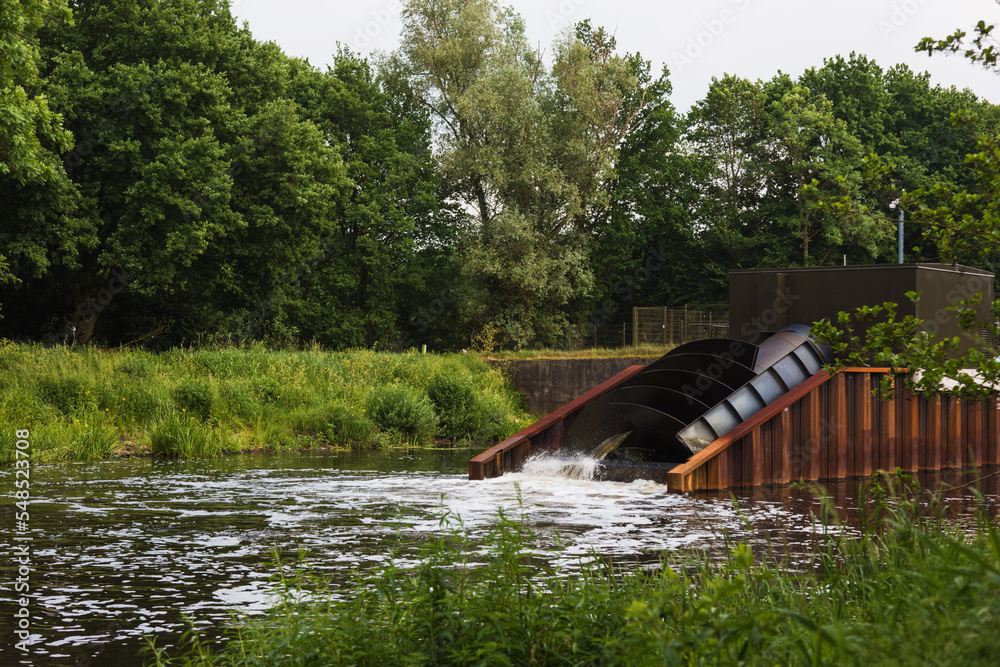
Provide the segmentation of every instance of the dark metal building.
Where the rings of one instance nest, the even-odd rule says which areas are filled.
[[[984,298],[978,309],[980,319],[986,318],[993,298],[993,273],[959,265],[933,264],[886,264],[879,265],[742,270],[730,271],[729,337],[756,343],[766,335],[793,324],[811,325],[824,318],[835,320],[839,311],[851,311],[863,305],[874,306],[890,300],[898,304],[898,316],[914,315],[925,321],[925,330],[944,336],[960,336],[964,339],[963,351],[988,344],[981,336],[970,336],[961,329],[955,314],[945,308],[981,292]],[[920,292],[920,301],[914,305],[906,295],[908,291]]]

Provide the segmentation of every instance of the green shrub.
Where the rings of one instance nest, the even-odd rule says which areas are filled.
[[[426,394],[410,386],[402,384],[395,384],[374,388],[367,398],[365,410],[373,421],[383,428],[395,431],[418,441],[430,439],[437,431],[437,417],[432,404]]]
[[[218,453],[215,440],[206,426],[189,417],[174,415],[154,429],[150,434],[152,454],[156,456],[168,457],[192,457],[212,455]]]
[[[280,382],[271,377],[263,377],[256,384],[256,394],[261,403],[268,404],[276,402],[280,397],[282,393],[282,387]]]
[[[106,417],[97,416],[93,421],[82,428],[77,438],[74,449],[79,460],[92,461],[104,459],[113,453],[118,446],[120,441],[118,430]]]
[[[484,437],[490,432],[489,423],[489,416],[482,399],[472,379],[465,375],[439,375],[430,380],[427,393],[439,417],[440,422],[439,433],[446,437],[477,439]]]
[[[206,420],[212,416],[215,402],[215,389],[209,381],[197,378],[184,381],[173,390],[173,397],[176,404],[183,411],[192,413],[196,417]]]
[[[329,442],[343,444],[368,442],[372,440],[376,430],[376,426],[361,409],[352,409],[342,404],[334,404],[297,411],[292,425],[296,432],[319,437]]]
[[[133,386],[123,386],[121,390],[122,396],[117,398],[113,412],[119,413],[127,424],[144,425],[161,420],[170,412],[171,406],[169,398],[165,390],[150,389]]]
[[[98,400],[96,386],[93,382],[76,375],[44,376],[38,382],[38,387],[44,401],[66,415],[72,415],[83,411],[97,409]]]
[[[127,353],[122,356],[118,363],[117,369],[119,373],[132,378],[143,379],[150,377],[152,370],[156,363],[154,358],[150,355],[142,353]]]
[[[224,383],[220,387],[218,393],[220,401],[224,409],[231,415],[241,419],[248,419],[258,414],[260,407],[257,397],[250,384],[246,382],[233,381]]]

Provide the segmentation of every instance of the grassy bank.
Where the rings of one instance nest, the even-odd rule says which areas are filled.
[[[283,600],[267,619],[246,621],[223,653],[214,652],[190,635],[176,658],[154,649],[157,665],[580,665],[993,665],[1000,652],[1000,534],[985,515],[971,531],[955,529],[925,513],[926,506],[909,497],[892,499],[884,495],[864,517],[861,531],[827,530],[811,553],[764,558],[746,545],[733,545],[725,558],[712,561],[689,553],[667,557],[659,572],[620,574],[596,559],[572,577],[540,573],[528,545],[529,522],[500,517],[486,543],[474,543],[459,527],[429,547],[419,567],[405,571],[392,567],[350,589],[332,591],[306,573],[282,582]],[[313,593],[309,602],[300,603],[304,589]]]
[[[9,463],[14,457],[13,429],[31,429],[32,458],[36,461],[89,460],[124,454],[149,454],[167,456],[201,456],[227,452],[325,445],[378,445],[446,439],[498,440],[515,432],[528,423],[519,396],[510,389],[502,373],[470,355],[383,354],[365,350],[340,353],[270,351],[261,347],[214,350],[179,350],[158,354],[140,351],[102,351],[90,348],[73,349],[11,344],[0,345],[0,420],[11,432],[0,440],[0,463]]]
[[[479,353],[487,359],[500,361],[507,360],[556,359],[601,358],[657,358],[665,354],[676,346],[670,345],[666,346],[648,344],[635,347],[601,348],[592,348],[576,350],[543,349],[510,351],[496,350],[486,353]]]

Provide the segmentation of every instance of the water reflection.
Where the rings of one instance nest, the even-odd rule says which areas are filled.
[[[640,567],[656,565],[663,551],[691,548],[710,550],[721,547],[727,537],[794,550],[814,539],[811,514],[818,506],[810,494],[786,489],[756,491],[733,500],[727,495],[688,497],[669,494],[663,485],[640,481],[629,484],[569,479],[544,471],[473,483],[466,478],[469,449],[398,451],[230,457],[211,461],[171,461],[129,460],[33,468],[31,524],[33,539],[32,654],[23,664],[133,664],[143,634],[158,635],[160,646],[176,642],[187,615],[216,627],[227,623],[232,609],[253,613],[267,609],[274,554],[293,561],[303,549],[310,564],[337,580],[385,563],[392,551],[403,565],[413,560],[421,542],[439,531],[442,512],[456,514],[473,535],[484,535],[500,507],[510,514],[526,511],[538,536],[536,547],[567,568],[592,551]],[[856,499],[857,483],[828,486],[847,521]],[[968,489],[956,492],[950,502],[958,514],[968,516],[974,508]],[[21,664],[10,640],[0,646],[1,664]],[[10,581],[3,581],[0,592],[7,610],[14,596]],[[995,502],[999,477],[985,481],[984,492]],[[12,488],[12,470],[0,471],[6,489]],[[0,535],[5,553],[10,553],[12,533]],[[9,493],[1,511],[14,512]]]

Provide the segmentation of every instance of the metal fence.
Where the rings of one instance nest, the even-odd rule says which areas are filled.
[[[572,349],[637,347],[643,345],[674,346],[702,338],[723,338],[728,336],[728,305],[717,306],[711,305],[694,308],[634,308],[632,322],[571,328],[567,335],[567,346]]]
[[[696,308],[633,308],[632,345],[636,346],[644,344],[679,345],[698,339],[729,337],[728,305],[709,305]]]

